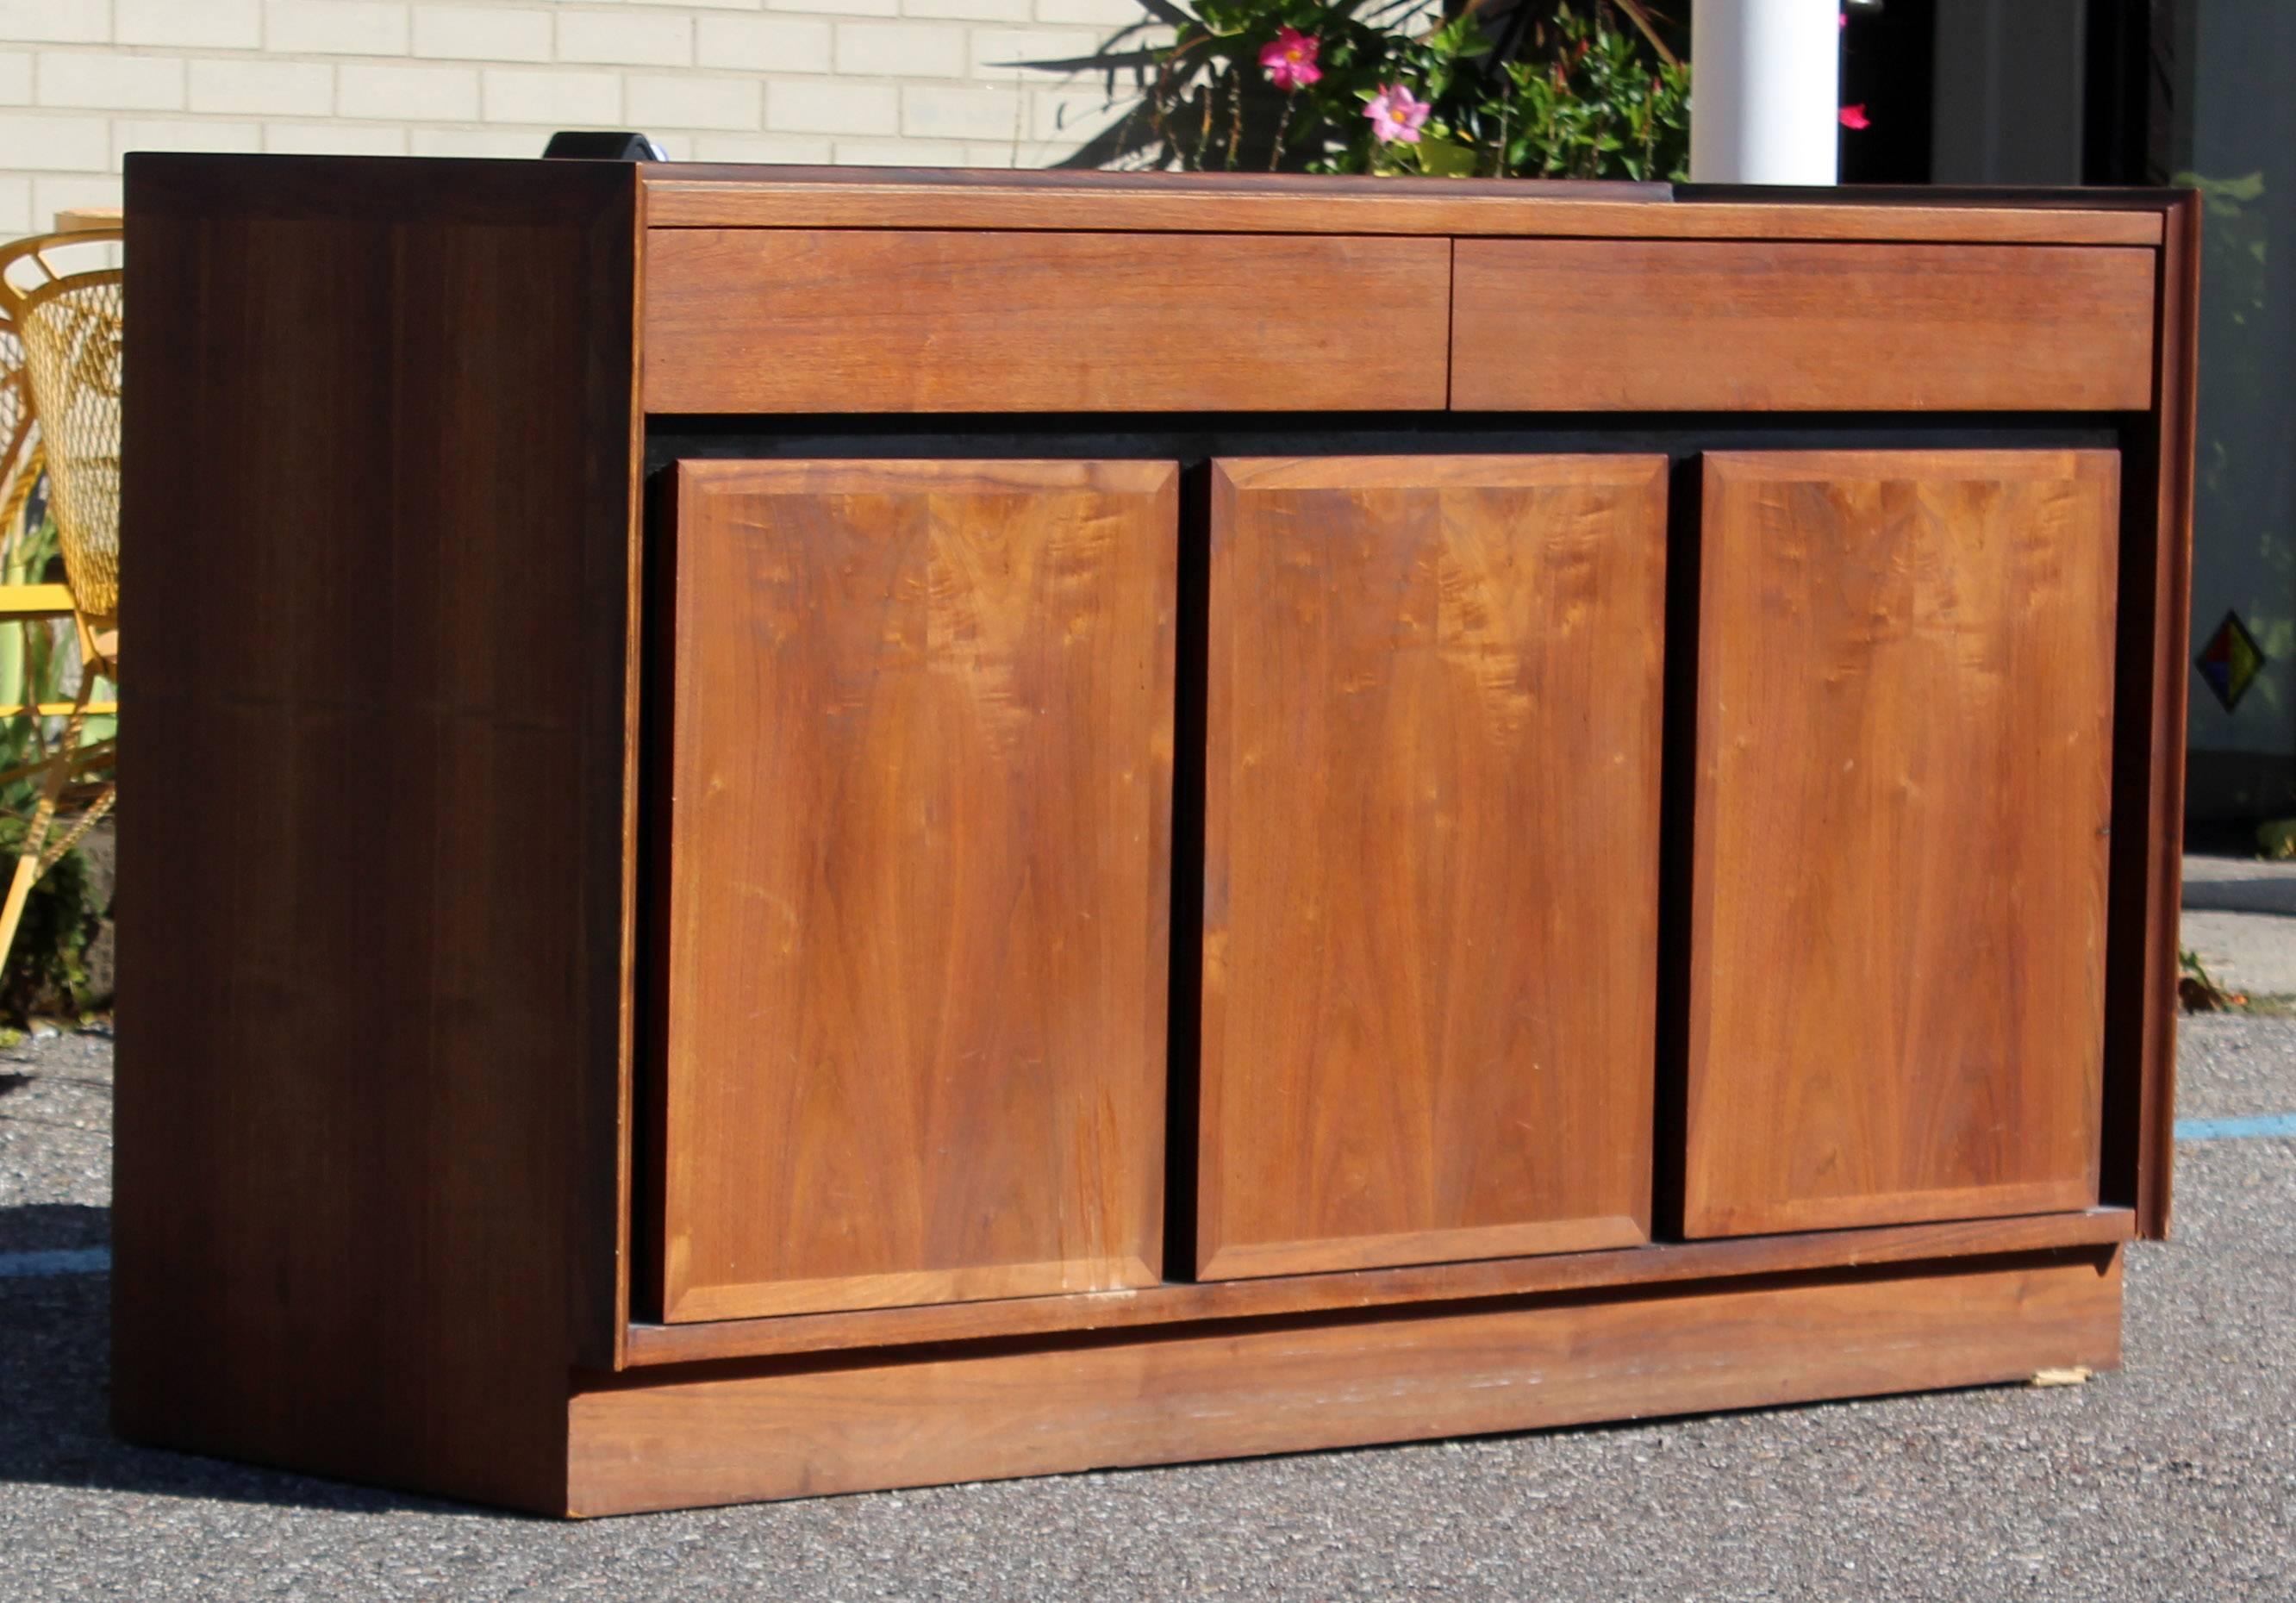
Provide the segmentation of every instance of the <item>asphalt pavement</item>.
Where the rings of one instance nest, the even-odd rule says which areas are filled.
[[[111,1042],[99,1035],[34,1040],[0,1054],[0,1599],[2296,1599],[2296,1143],[2270,1116],[2296,1113],[2296,1018],[2226,1015],[2184,1021],[2180,1114],[2223,1134],[2180,1141],[2176,1239],[2130,1252],[2126,1370],[2069,1388],[2009,1387],[1501,1437],[570,1524],[529,1518],[119,1444],[103,1426]],[[2296,916],[2234,912],[2273,922],[2243,939],[2296,944]]]

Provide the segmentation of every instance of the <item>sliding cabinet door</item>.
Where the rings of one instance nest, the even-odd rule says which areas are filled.
[[[1136,462],[690,462],[677,469],[674,658],[668,781],[662,1092],[662,1302],[676,1321],[1117,1288],[1154,1282],[1160,1268],[1177,507],[1175,468]]]
[[[1246,1276],[1627,1245],[1646,1239],[1651,1139],[1666,462],[1652,456],[1234,460],[1214,464],[1211,497],[1198,1268],[1208,1278]]]
[[[1724,1235],[2079,1208],[2097,1199],[2119,459],[2111,451],[1715,454],[1705,463],[1685,1222],[1690,1235]]]

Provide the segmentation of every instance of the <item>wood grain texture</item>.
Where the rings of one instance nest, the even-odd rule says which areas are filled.
[[[631,1329],[627,1362],[634,1368],[811,1353],[1186,1324],[1206,1325],[1406,1304],[1437,1305],[1497,1297],[1730,1280],[1869,1265],[1918,1263],[2119,1243],[2133,1239],[2132,1211],[2101,1207],[2079,1212],[1685,1242],[1654,1243],[1618,1249],[1195,1283],[1177,1282],[1106,1292],[676,1325],[642,1324]]]
[[[2015,1377],[2116,1358],[2117,1256],[2130,1229],[2165,1230],[2173,1086],[2173,975],[2186,662],[2197,208],[2187,197],[2103,195],[2070,206],[1192,178],[782,178],[689,183],[614,164],[140,156],[130,162],[127,532],[140,675],[124,842],[112,1394],[117,1425],[140,1441],[537,1509],[584,1510],[1241,1452]],[[928,1140],[848,1219],[847,1255],[767,1286],[812,1311],[626,1330],[630,969],[640,728],[634,534],[645,224],[1189,234],[1225,290],[1275,324],[1214,322],[1180,288],[1166,241],[1107,245],[1107,290],[1040,274],[1091,354],[1030,395],[1009,325],[978,324],[978,373],[1060,411],[1130,405],[1100,357],[1168,297],[1187,327],[1150,340],[1151,373],[1229,363],[1201,397],[1282,391],[1284,407],[1434,407],[1413,397],[1445,325],[1414,298],[1451,235],[1618,233],[1615,244],[1739,238],[1774,262],[1855,241],[2022,243],[1989,255],[2087,265],[1966,314],[2022,319],[1969,368],[1990,397],[2062,394],[2031,353],[2046,325],[2071,331],[2050,360],[2111,382],[2128,479],[2087,542],[2051,542],[2050,560],[1988,532],[1917,569],[1903,631],[1848,604],[1880,571],[1848,567],[1859,507],[1913,491],[1991,529],[2043,501],[2103,493],[2074,470],[1830,467],[1808,538],[1764,524],[1752,601],[1784,605],[1797,539],[1849,577],[1802,601],[1865,655],[1807,657],[1767,715],[1809,714],[1767,782],[1809,784],[1807,854],[1849,865],[1739,879],[1774,898],[1767,928],[1811,942],[1846,903],[1869,911],[1823,951],[1893,961],[1919,983],[1867,986],[1852,1090],[1887,1118],[1850,1132],[1874,1190],[1817,1198],[1804,1215],[1900,1218],[2024,1206],[2072,1210],[1066,1292],[1155,1264],[1165,813],[1137,862],[1119,801],[1044,766],[981,778],[1028,814],[966,871],[1064,817],[1111,852],[1049,855],[1068,883],[1149,911],[1093,932],[1133,1055],[1069,1054],[1117,1133],[1106,1249],[1027,1225],[1027,1198],[966,1235],[966,1202],[1017,1174],[1042,1199],[1072,1184],[1066,1157],[1030,1172],[977,1118],[941,1236],[972,1259],[865,1260],[906,1226],[902,1191],[958,1168]],[[965,981],[933,1018],[949,1031],[1100,983],[1074,943],[1037,969],[987,985],[968,955],[1037,926],[983,914],[932,928]],[[2102,1009],[2069,998],[2094,957],[2095,867],[2062,816],[2112,734],[2110,931]],[[1856,784],[1805,755],[1817,744],[1972,776],[1948,808],[1835,806]],[[1902,287],[1871,303],[1867,346],[1807,350],[1794,384],[1924,363],[1898,323],[1958,293]],[[1341,1239],[1375,1256],[1532,1249],[1557,1239],[1407,1221]],[[1776,343],[1748,342],[1710,306],[1647,359],[1705,383]],[[1136,737],[1139,691],[1114,677],[1091,690],[1078,773]],[[1057,1093],[1008,1075],[988,1094],[955,1069],[906,1106],[994,1114]],[[1843,986],[1835,969],[1702,939],[1759,1008],[1783,964]],[[2013,783],[1963,749],[1969,706],[2027,744]],[[1954,576],[1954,625],[2047,669],[1935,650],[1939,575]],[[1612,276],[1611,331],[1664,319],[1666,279]],[[2128,406],[2129,258],[2143,258],[2148,349],[2142,400]],[[730,1141],[709,1203],[733,1229],[761,1151]],[[1164,588],[1154,683],[1170,684],[1169,579],[1110,559],[1128,595]],[[849,986],[873,1026],[947,979]],[[1116,612],[1025,609],[1065,651],[1081,616],[1097,651]],[[1083,1010],[1043,1009],[1000,1039],[1086,1034]],[[1839,275],[1809,290],[1814,319],[1887,278]],[[887,642],[822,628],[791,637],[824,660]],[[897,374],[914,353],[882,330],[854,360]],[[758,765],[789,758],[763,724],[726,748]],[[1771,1144],[1823,1145],[1820,1098]],[[1888,849],[1854,855],[1853,825],[1901,818]],[[691,1010],[692,1030],[763,1029],[737,1009]],[[988,662],[996,632],[955,629],[955,660]],[[920,717],[943,752],[974,737],[962,717]],[[1939,1108],[1987,1109],[2005,1130],[1944,1126]],[[1323,285],[1304,322],[1267,284]],[[1518,348],[1516,365],[1570,372],[1569,352]],[[2119,562],[2119,657],[2099,677]],[[1765,658],[1816,648],[1774,621]]]
[[[1903,195],[1840,205],[1833,192],[1714,203],[1725,192],[1703,191],[1697,204],[1671,203],[1665,184],[1423,179],[1404,186],[1382,179],[1236,173],[1171,174],[882,169],[861,176],[851,169],[649,164],[642,171],[652,223],[660,227],[890,228],[1190,233],[1570,236],[2158,244],[2162,237],[2158,208],[2125,209],[2109,191],[2063,191],[2046,202],[1986,203],[1923,189],[1910,204]]]
[[[1449,242],[1440,240],[1177,235],[1151,246],[1123,233],[734,230],[650,230],[647,265],[644,405],[653,413],[1439,410],[1445,405]]]
[[[664,1311],[670,1321],[1097,1288],[1153,1282],[1160,1270],[1177,506],[1175,466],[1139,462],[692,462],[679,465],[666,1046]]]
[[[1684,1230],[1704,1236],[2082,1207],[2097,1198],[2119,457],[2112,452],[1716,453],[1705,460]]]
[[[2166,1239],[2172,1206],[2179,928],[2186,714],[2191,679],[2190,624],[2202,201],[2188,191],[2177,196],[2169,217],[2169,245],[2161,255],[2155,410],[2132,454],[2124,563],[2118,743],[2114,774],[2113,939],[2108,955],[2108,1021],[2103,1193],[2136,1206],[2144,1238]]]
[[[1386,1319],[1169,1334],[1066,1348],[1027,1346],[707,1379],[633,1383],[576,1395],[570,1405],[570,1510],[592,1515],[1549,1427],[2025,1379],[2042,1368],[2120,1364],[2120,1252],[2093,1253],[1805,1280],[1765,1287],[1663,1291],[1597,1301],[1571,1298]]]
[[[612,1362],[623,1313],[615,1294],[628,568],[633,525],[634,176],[592,164],[339,163],[131,156],[124,521],[137,690],[122,780],[152,804],[121,838],[120,1019],[113,1228],[113,1411],[119,1429],[135,1439],[536,1509],[562,1505],[566,1370]]]
[[[1460,240],[1456,246],[1452,407],[1505,411],[2144,410],[2152,404],[2154,250],[2108,248]]]
[[[1213,463],[1205,818],[1199,1273],[1214,1278],[1621,1246],[1647,1237],[1653,1054],[1660,648],[1666,512],[1663,457],[1480,457],[1230,460]]]

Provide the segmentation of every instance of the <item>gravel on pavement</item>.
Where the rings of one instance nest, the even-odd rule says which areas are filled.
[[[2291,1599],[2296,1591],[2296,1140],[2252,1138],[2180,1144],[2177,1239],[2131,1249],[2126,1370],[2062,1389],[2001,1388],[1490,1438],[569,1524],[528,1518],[121,1444],[105,1430],[106,1278],[101,1272],[0,1277],[0,1599]],[[0,1051],[0,1254],[99,1248],[105,1239],[111,1047],[102,1036],[68,1035]],[[2222,1016],[2184,1022],[2182,1113],[2201,1116],[2296,1111],[2296,1020]]]

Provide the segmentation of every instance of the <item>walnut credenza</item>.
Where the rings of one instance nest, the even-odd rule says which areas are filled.
[[[2119,1360],[2123,1243],[2167,1229],[2190,488],[2195,209],[2182,192],[1861,192],[146,155],[128,163],[126,505],[136,681],[126,769],[114,1291],[116,1420],[135,1439],[537,1509],[586,1514],[1330,1446],[1997,1381]]]

